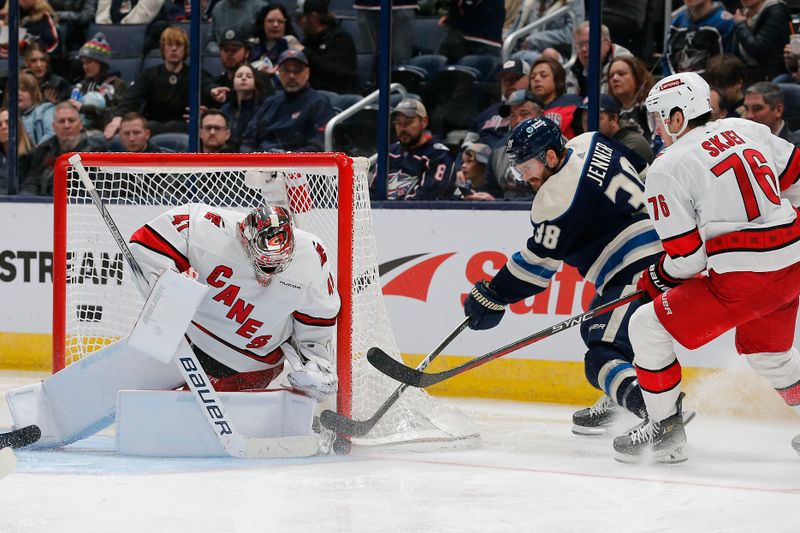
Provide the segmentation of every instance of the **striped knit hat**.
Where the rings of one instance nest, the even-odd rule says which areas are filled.
[[[86,58],[95,60],[103,64],[108,65],[112,52],[112,50],[103,33],[97,33],[94,37],[84,44],[80,49],[78,56],[80,58]]]

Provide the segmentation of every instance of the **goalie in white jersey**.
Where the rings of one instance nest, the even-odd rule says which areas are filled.
[[[137,230],[130,239],[131,250],[148,278],[154,281],[165,268],[190,273],[210,288],[186,333],[198,358],[218,391],[240,390],[244,388],[264,388],[282,372],[284,358],[294,370],[287,376],[293,386],[321,401],[336,389],[336,376],[331,360],[330,349],[340,302],[330,269],[330,262],[320,238],[294,227],[289,212],[278,205],[258,208],[246,215],[201,204],[189,204],[171,209]]]
[[[281,206],[261,206],[248,213],[234,212],[197,203],[172,208],[137,230],[130,239],[130,248],[151,287],[166,269],[184,273],[209,286],[184,334],[217,392],[265,389],[283,370],[285,360],[290,366],[287,378],[294,389],[320,402],[336,391],[337,381],[330,350],[340,303],[325,249],[318,237],[294,227],[291,213]],[[184,386],[184,378],[175,364],[159,361],[129,347],[127,337],[109,345],[35,385],[12,390],[6,397],[16,428],[37,424],[43,436],[33,447],[46,448],[62,446],[90,436],[114,421],[117,395],[120,390],[170,390]]]
[[[795,208],[800,202],[800,151],[793,145],[771,134],[768,128],[755,122],[734,118],[710,121],[709,85],[695,73],[683,73],[667,77],[654,86],[645,102],[654,128],[667,147],[651,166],[645,186],[649,214],[666,250],[659,260],[642,274],[637,288],[645,289],[654,301],[639,308],[631,319],[629,332],[635,354],[634,362],[650,418],[613,442],[619,461],[636,461],[645,453],[664,463],[686,460],[682,448],[686,438],[681,417],[681,367],[675,355],[673,341],[693,350],[735,327],[736,347],[754,370],[768,380],[787,404],[800,412],[800,355],[793,344],[800,289],[800,219]],[[792,444],[800,449],[797,437]]]

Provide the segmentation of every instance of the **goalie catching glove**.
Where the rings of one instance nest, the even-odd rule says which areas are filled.
[[[471,290],[464,303],[465,316],[469,317],[469,327],[474,330],[479,330],[490,329],[498,325],[504,314],[506,303],[488,281],[482,280],[475,285]]]
[[[328,350],[319,343],[299,343],[299,353],[295,346],[287,342],[281,346],[286,360],[292,369],[287,376],[290,383],[293,388],[321,402],[337,391],[338,379],[330,361],[320,353],[328,354]]]
[[[664,262],[666,255],[662,254],[656,262],[642,272],[641,276],[637,284],[637,290],[641,290],[646,291],[647,295],[644,300],[650,301],[656,299],[669,290],[681,284],[684,280],[671,277],[664,269]]]

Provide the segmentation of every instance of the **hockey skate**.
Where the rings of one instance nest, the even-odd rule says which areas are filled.
[[[606,434],[609,428],[614,422],[619,414],[624,409],[606,395],[603,395],[595,404],[588,408],[582,409],[574,413],[572,418],[573,422],[572,432],[577,435],[584,436],[594,436]]]
[[[800,454],[800,435],[797,435],[792,439],[791,444],[794,450],[799,454]]]
[[[615,438],[613,445],[615,452],[615,460],[626,463],[654,462],[663,463],[679,463],[688,460],[682,449],[686,442],[682,404],[684,393],[680,393],[676,404],[677,412],[664,420],[657,422],[646,419],[625,434]]]

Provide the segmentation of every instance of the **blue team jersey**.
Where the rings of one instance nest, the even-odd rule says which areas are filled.
[[[585,279],[593,283],[601,294],[606,285],[631,282],[636,275],[650,265],[663,250],[659,238],[650,221],[645,205],[643,177],[648,164],[627,148],[598,133],[585,133],[567,142],[567,157],[560,170],[549,178],[541,187],[534,199],[531,211],[533,234],[524,249],[515,253],[494,279],[493,284],[508,301],[517,301],[545,289],[562,262],[575,267]]]
[[[387,186],[387,199],[394,200],[427,200],[448,199],[452,196],[455,189],[454,161],[447,146],[429,137],[423,144],[408,150],[398,143],[389,146],[389,166]]]

